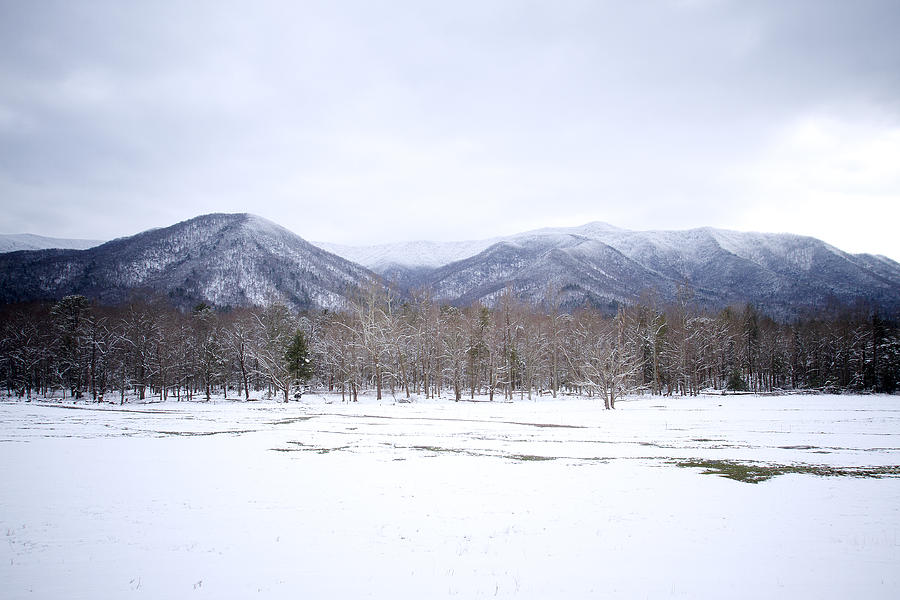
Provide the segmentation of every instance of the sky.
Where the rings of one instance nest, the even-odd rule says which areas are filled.
[[[360,245],[398,241],[479,239],[550,226],[574,226],[597,220],[630,229],[685,229],[702,226],[811,235],[851,252],[880,253],[900,261],[900,4],[896,0],[774,1],[680,0],[622,2],[586,1],[342,1],[168,2],[0,0],[0,232],[110,240],[211,212],[250,212],[266,217],[311,240]]]

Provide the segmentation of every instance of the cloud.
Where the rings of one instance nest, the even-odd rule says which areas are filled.
[[[855,194],[892,195],[895,183],[864,184],[850,176],[813,171],[820,147],[791,146],[791,137],[809,115],[824,115],[851,128],[819,124],[826,134],[861,146],[853,156],[869,181],[885,153],[863,150],[890,138],[900,107],[900,51],[895,40],[900,18],[894,2],[866,1],[856,3],[691,1],[607,4],[573,0],[550,4],[513,2],[259,2],[252,9],[237,2],[72,3],[68,2],[6,3],[0,27],[0,187],[6,207],[3,228],[60,236],[111,237],[214,210],[256,211],[307,236],[339,242],[374,242],[389,234],[396,239],[486,237],[516,229],[599,219],[634,228],[690,227],[708,224],[750,229],[772,219],[766,229],[794,226],[773,213],[774,198],[848,197],[842,188],[855,180]],[[788,181],[783,174],[800,169],[804,183]],[[841,158],[835,149],[824,157],[834,167]],[[884,115],[880,125],[866,115]]]
[[[817,236],[843,249],[856,252],[882,253],[897,257],[895,218],[900,201],[900,123],[877,120],[846,121],[827,115],[809,115],[793,122],[777,135],[757,163],[745,166],[735,178],[744,186],[742,223],[759,230],[780,229]]]

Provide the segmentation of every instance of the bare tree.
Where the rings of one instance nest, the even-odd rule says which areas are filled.
[[[297,325],[288,309],[284,304],[272,304],[256,315],[257,326],[255,333],[255,342],[251,351],[259,366],[261,372],[275,391],[283,394],[284,402],[288,402],[293,377],[285,356]]]
[[[238,394],[243,393],[245,399],[250,400],[250,354],[253,342],[253,334],[256,321],[254,314],[247,310],[239,310],[232,315],[222,330],[225,345],[238,374]]]
[[[440,356],[444,369],[444,376],[450,381],[456,402],[460,400],[465,379],[467,362],[470,348],[468,332],[465,320],[458,308],[447,306],[441,312],[441,352]]]

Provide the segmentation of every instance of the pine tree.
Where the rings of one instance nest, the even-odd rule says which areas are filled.
[[[305,381],[312,377],[314,372],[313,365],[309,357],[308,345],[305,336],[301,330],[297,330],[286,352],[284,357],[287,364],[288,370],[295,379],[301,382]]]

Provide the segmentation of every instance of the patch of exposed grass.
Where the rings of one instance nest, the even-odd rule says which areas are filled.
[[[867,478],[895,477],[900,476],[900,466],[896,465],[857,467],[838,467],[826,465],[817,465],[801,464],[785,465],[740,461],[697,459],[686,460],[673,462],[679,467],[703,469],[703,474],[709,474],[716,475],[741,482],[754,484],[769,480],[777,476],[788,474],[803,474],[824,477],[844,477]]]
[[[314,450],[319,454],[327,454],[333,452],[346,450],[350,448],[350,446],[339,446],[341,447],[325,448],[319,448]]]
[[[469,456],[482,456],[485,454],[482,454],[468,450],[455,448],[451,448],[436,446],[410,446],[411,449],[436,453],[442,453],[461,454]]]
[[[557,457],[548,456],[532,455],[515,454],[504,457],[512,460],[521,461],[545,461],[556,460]]]
[[[276,425],[285,425],[309,420],[313,418],[313,416],[300,416],[287,418],[271,422],[271,424]]]
[[[160,435],[175,436],[202,436],[225,435],[239,435],[247,433],[252,433],[256,430],[228,430],[226,431],[160,431],[154,432]]]
[[[560,457],[523,454],[506,454],[495,452],[476,451],[463,449],[442,447],[438,446],[410,446],[411,449],[426,451],[436,453],[442,453],[459,454],[468,456],[483,457],[495,457],[518,461],[544,461],[555,460]]]
[[[339,451],[349,449],[351,446],[329,447],[323,447],[310,445],[297,441],[288,441],[287,444],[291,444],[295,447],[287,448],[272,448],[272,450],[283,452],[313,452],[319,454],[327,454],[331,452]]]
[[[540,428],[552,428],[575,429],[582,429],[586,427],[579,425],[541,423],[519,422],[503,422],[508,424],[528,426]]]
[[[636,444],[642,446],[658,448],[665,449],[671,449],[679,447],[672,444],[666,444],[657,442],[645,441],[637,441]]]

